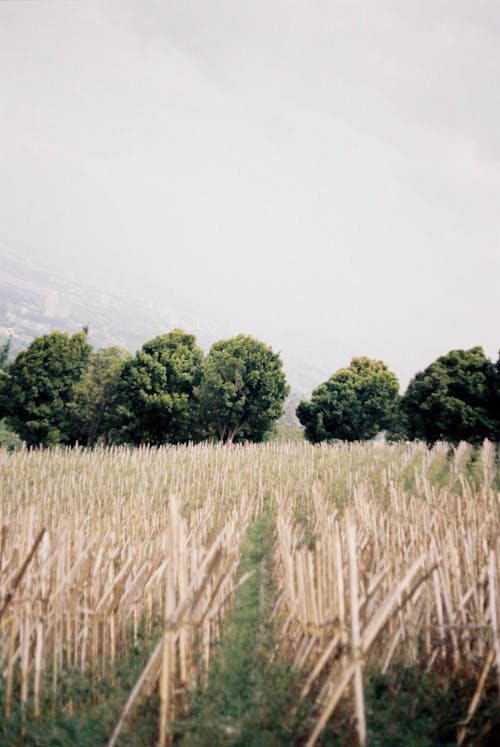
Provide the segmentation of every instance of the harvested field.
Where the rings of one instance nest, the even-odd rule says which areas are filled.
[[[1,688],[0,744],[47,744],[57,729],[59,744],[209,744],[254,744],[382,744],[377,724],[388,700],[401,696],[410,673],[423,688],[420,700],[430,697],[425,687],[449,689],[450,712],[438,738],[456,744],[486,744],[499,733],[500,501],[496,448],[486,441],[482,448],[373,443],[314,447],[304,443],[224,447],[213,445],[152,449],[70,450],[1,452],[0,644]],[[84,734],[79,719],[88,719],[93,728]],[[72,727],[80,730],[80,743],[68,736]]]

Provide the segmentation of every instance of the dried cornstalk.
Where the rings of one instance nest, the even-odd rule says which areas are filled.
[[[356,529],[351,512],[346,510],[346,526],[349,562],[350,594],[351,628],[351,643],[354,668],[354,681],[355,709],[357,721],[357,730],[360,747],[364,747],[366,743],[366,726],[364,704],[363,679],[363,659],[361,645],[361,638],[358,601],[358,574],[356,544]]]

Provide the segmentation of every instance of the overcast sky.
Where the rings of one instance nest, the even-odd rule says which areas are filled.
[[[333,372],[355,355],[383,358],[405,384],[412,374],[452,348],[482,345],[492,357],[500,345],[500,2],[493,0],[177,0],[22,1],[0,0],[0,240],[31,248],[37,257],[58,257],[61,265],[110,290],[179,289],[187,301],[227,319],[227,333],[248,332]]]

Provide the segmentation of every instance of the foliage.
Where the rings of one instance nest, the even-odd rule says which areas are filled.
[[[231,745],[235,747],[256,747],[290,745],[307,735],[304,719],[308,706],[306,702],[298,703],[299,685],[298,673],[285,664],[273,659],[274,642],[269,617],[273,607],[276,590],[272,581],[273,523],[270,516],[262,515],[249,528],[242,551],[238,575],[251,574],[235,594],[234,606],[213,659],[206,687],[202,687],[194,694],[192,710],[187,724],[177,723],[178,732],[184,732],[183,744],[193,747],[211,747],[215,745]]]
[[[487,438],[493,441],[500,440],[500,368],[487,359],[481,347],[475,347],[469,350],[453,350],[438,359],[412,379],[402,400],[402,409],[406,417],[409,437],[424,440],[429,443],[444,440],[456,443],[462,440],[478,443]]]
[[[478,679],[470,673],[461,672],[459,677],[435,671],[425,672],[422,667],[395,662],[387,675],[372,669],[365,674],[365,695],[367,719],[368,743],[369,747],[455,747],[457,726],[464,719],[464,705],[471,701]],[[495,688],[490,686],[469,728],[469,739],[466,744],[482,745],[495,744],[495,736],[500,728],[500,715],[495,703]],[[326,727],[319,744],[348,747],[357,741],[349,711],[342,713],[340,708],[337,717]],[[486,740],[481,739],[480,734],[485,726],[488,733]]]
[[[284,413],[273,425],[271,429],[268,433],[265,440],[270,441],[284,442],[297,441],[304,441],[304,431],[296,415],[296,409],[301,399],[293,393],[287,396],[284,405]]]
[[[47,695],[42,702],[40,716],[34,719],[32,704],[29,700],[24,714],[17,702],[9,719],[0,719],[0,747],[47,747],[52,744],[61,747],[86,747],[90,745],[106,747],[123,705],[145,664],[155,642],[151,635],[140,632],[136,645],[124,653],[124,657],[116,664],[116,668],[105,676],[99,667],[90,668],[84,673],[75,668],[69,668],[59,675],[59,700],[64,704],[71,702],[73,707],[53,706],[51,692],[53,672],[49,670],[45,676],[44,691]],[[157,715],[158,699],[155,694],[144,702],[133,723],[129,723],[127,731],[120,743],[132,747],[148,747],[155,742],[157,730]],[[3,678],[0,682],[0,711],[3,715],[5,705],[5,693]]]
[[[397,410],[399,384],[397,378],[383,362],[363,357],[353,358],[349,367],[338,371],[327,381],[314,390],[310,402],[302,401],[297,408],[297,416],[305,428],[306,438],[312,442],[331,441],[338,439],[349,441],[372,439],[382,430],[391,427]]]
[[[7,373],[0,368],[0,418],[5,418],[8,413],[9,405],[8,389],[9,385],[9,378]]]
[[[14,451],[23,447],[23,442],[21,438],[13,431],[9,429],[5,419],[0,420],[0,421],[0,448],[4,448],[8,451]]]
[[[8,378],[4,378],[0,393],[0,407],[7,414],[11,426],[28,445],[39,445],[48,446],[58,443],[74,443],[78,437],[78,433],[67,406],[71,396],[73,386],[79,379],[90,357],[91,349],[84,331],[70,336],[66,333],[55,331],[49,334],[35,338],[26,350],[19,353],[8,369]]]
[[[2,394],[6,389],[8,382],[8,378],[6,371],[8,365],[11,348],[12,339],[10,336],[5,342],[0,345],[0,418],[4,417],[7,413],[7,398]]]
[[[289,391],[280,359],[267,345],[245,334],[215,343],[205,359],[194,336],[177,329],[146,342],[133,358],[116,346],[93,352],[85,329],[72,337],[57,331],[37,338],[10,363],[11,338],[0,344],[0,418],[8,418],[8,428],[28,445],[82,444],[162,444],[196,442],[206,439],[225,442],[296,441],[306,438],[313,443],[371,439],[384,429],[387,441],[419,440],[480,443],[486,438],[494,442],[500,440],[500,356],[495,363],[487,359],[481,347],[453,351],[441,357],[413,378],[403,398],[398,395],[398,380],[383,362],[363,357],[353,359],[347,368],[341,369],[314,390],[310,401],[294,402],[293,396],[284,401]]]
[[[80,434],[81,441],[89,446],[95,445],[98,440],[107,443],[109,429],[111,428],[119,379],[126,361],[130,356],[127,351],[117,347],[110,347],[92,353],[80,379],[74,385],[72,391],[72,399],[69,405],[74,420]]]
[[[195,336],[176,328],[171,332],[148,341],[134,357],[125,362],[118,385],[114,435],[110,436],[114,441],[138,444],[148,443],[156,445],[168,443],[185,443],[196,439],[198,415],[194,391],[199,382],[202,351],[197,345]]]
[[[5,370],[8,363],[11,350],[12,343],[12,339],[10,336],[5,342],[0,345],[0,370]]]
[[[304,441],[304,434],[302,428],[288,418],[286,414],[273,424],[272,428],[266,436],[265,440],[270,441],[283,443]]]
[[[198,393],[201,409],[204,434],[210,438],[226,442],[263,441],[274,423],[283,413],[283,403],[289,391],[279,354],[274,353],[270,347],[246,334],[215,343],[202,364],[202,378]]]

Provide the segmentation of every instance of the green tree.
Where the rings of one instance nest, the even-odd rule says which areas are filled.
[[[184,443],[197,438],[198,415],[194,391],[200,380],[200,367],[203,353],[197,345],[195,336],[176,328],[171,332],[148,341],[134,357],[125,362],[118,386],[116,415],[113,439],[119,442],[139,444],[148,443],[156,445],[168,443]]]
[[[349,367],[338,371],[325,382],[315,389],[309,402],[302,401],[297,408],[297,415],[305,430],[306,438],[312,442],[330,441],[338,439],[350,441],[370,439],[376,436],[381,430],[390,428],[394,420],[399,399],[399,383],[397,378],[382,361],[378,361],[363,357],[353,358]]]
[[[0,420],[4,419],[8,414],[9,408],[9,399],[8,392],[10,380],[8,375],[5,371],[0,368]]]
[[[93,352],[80,378],[73,386],[71,400],[69,404],[72,416],[79,433],[79,440],[91,447],[100,439],[106,444],[108,440],[108,433],[112,426],[119,380],[126,361],[131,357],[127,351],[117,347],[110,347]]]
[[[55,331],[49,334],[35,338],[26,350],[20,352],[8,368],[7,376],[3,379],[1,399],[10,425],[28,445],[53,445],[59,443],[72,444],[79,437],[68,406],[73,386],[79,379],[91,354],[91,347],[87,340],[86,335],[82,332],[70,336],[66,333]]]
[[[23,446],[23,442],[17,433],[8,428],[8,424],[5,419],[0,419],[0,449],[3,448],[9,451],[14,451],[19,449]]]
[[[402,409],[405,416],[410,437],[424,440],[430,444],[442,439],[454,443],[464,440],[474,443],[480,442],[485,438],[495,441],[500,439],[500,368],[489,360],[480,346],[467,350],[453,350],[439,358],[412,379],[402,400]]]
[[[224,442],[263,441],[275,421],[283,414],[283,404],[289,390],[279,355],[274,353],[271,348],[250,336],[239,335],[230,339],[216,342],[202,364],[202,379],[198,392],[205,437],[218,439]]]
[[[0,370],[4,371],[7,367],[11,350],[12,344],[12,339],[10,336],[5,342],[0,345]]]
[[[9,379],[6,370],[8,366],[8,361],[11,349],[12,338],[10,336],[5,342],[0,345],[0,420],[6,416],[8,411],[8,404],[7,387]]]

